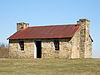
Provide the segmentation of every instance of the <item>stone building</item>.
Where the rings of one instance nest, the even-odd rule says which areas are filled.
[[[81,20],[77,21],[77,24],[63,25],[57,25],[45,26],[41,26],[29,27],[29,24],[27,23],[17,23],[17,32],[8,38],[9,40],[9,56],[12,58],[69,58],[91,58],[92,56],[92,43],[93,41],[90,35],[89,30],[90,21],[86,19],[79,19]]]

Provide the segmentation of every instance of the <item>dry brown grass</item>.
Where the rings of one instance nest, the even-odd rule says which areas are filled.
[[[100,75],[100,59],[69,59],[71,60],[65,59],[0,59],[0,75]]]
[[[0,44],[0,58],[8,58],[9,52],[8,47],[6,45],[2,44]]]

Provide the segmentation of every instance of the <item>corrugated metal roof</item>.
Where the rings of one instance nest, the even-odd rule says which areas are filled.
[[[29,27],[20,31],[17,32],[8,38],[9,39],[38,39],[53,38],[69,38],[73,37],[73,36],[77,30],[78,30],[80,26],[73,24],[75,25],[56,25],[52,26],[54,25],[50,26],[43,26]]]

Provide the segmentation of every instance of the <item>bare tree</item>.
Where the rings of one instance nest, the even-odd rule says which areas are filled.
[[[0,58],[7,58],[9,56],[9,52],[8,45],[6,45],[2,43],[0,43]]]

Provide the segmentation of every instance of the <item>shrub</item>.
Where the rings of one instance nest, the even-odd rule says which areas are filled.
[[[8,58],[9,54],[9,50],[7,45],[3,44],[0,44],[0,58]]]

